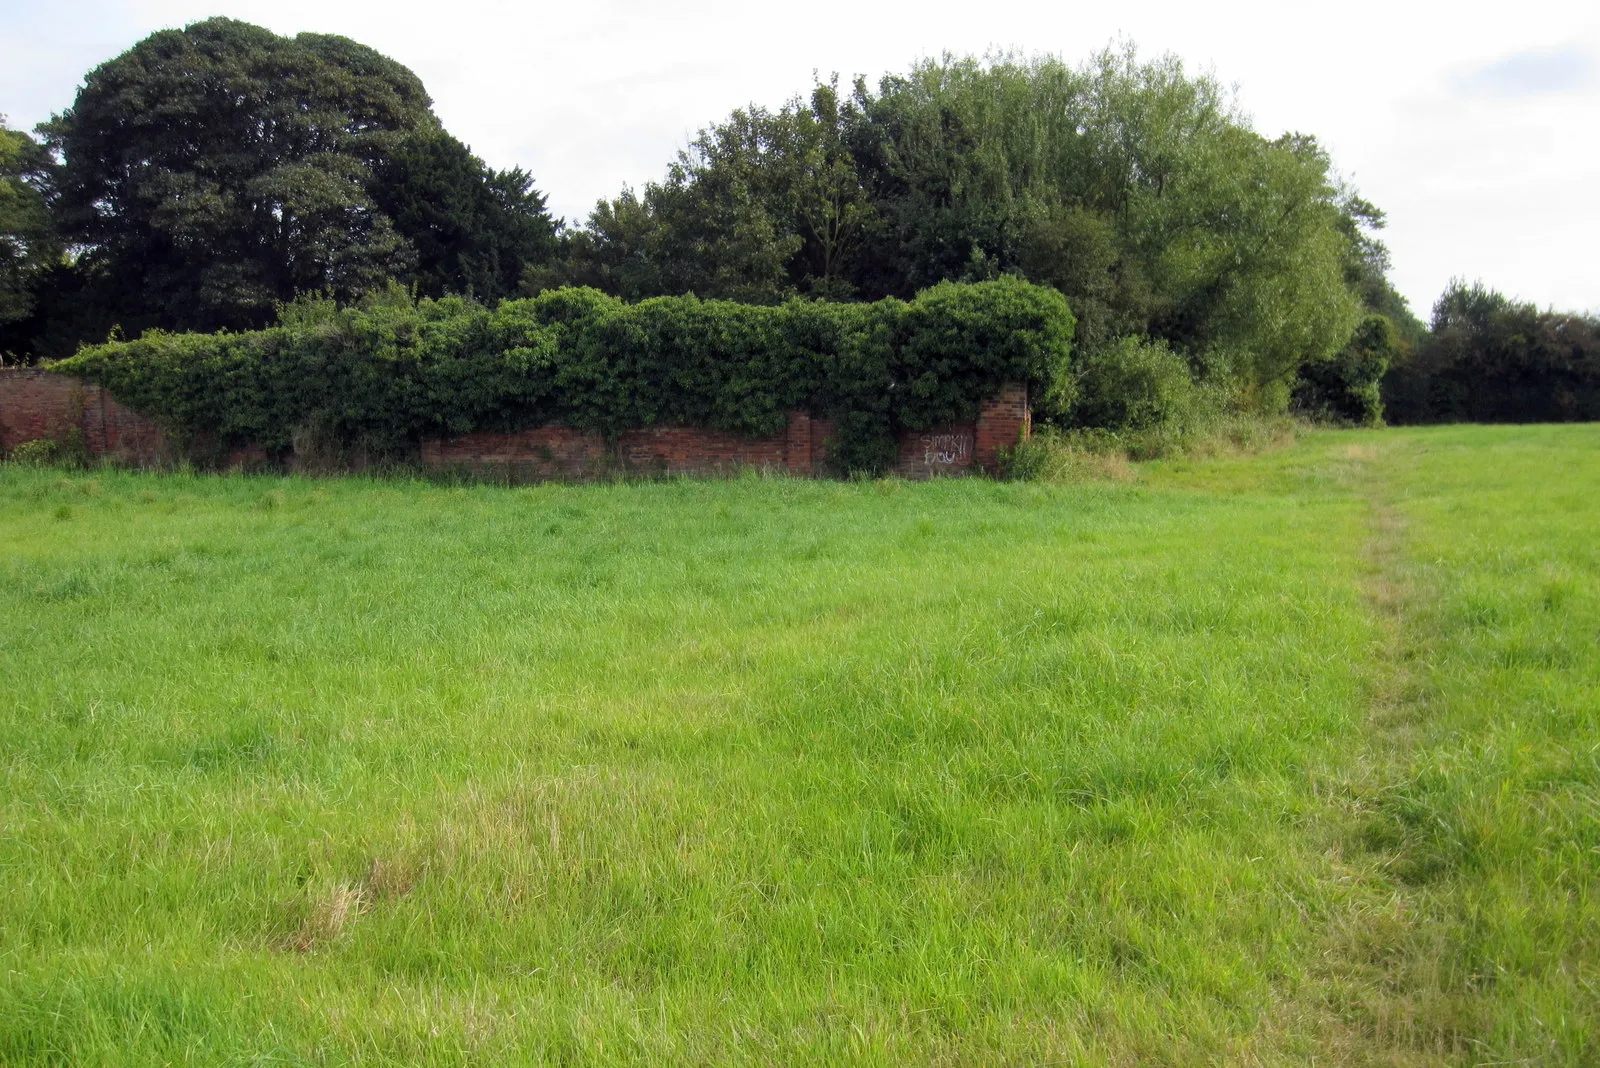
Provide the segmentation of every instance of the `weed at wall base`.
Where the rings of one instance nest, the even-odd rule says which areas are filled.
[[[20,443],[12,448],[5,456],[6,461],[20,466],[57,467],[72,470],[83,470],[93,465],[95,459],[89,449],[82,430],[75,428],[58,438],[43,438]]]
[[[1097,480],[1126,481],[1136,477],[1135,462],[1184,458],[1198,459],[1223,455],[1246,455],[1293,445],[1303,425],[1290,417],[1233,415],[1220,418],[1201,427],[1177,428],[1166,426],[1132,430],[1038,428],[1029,439],[1004,453],[1001,471],[1010,480],[1066,483]]]

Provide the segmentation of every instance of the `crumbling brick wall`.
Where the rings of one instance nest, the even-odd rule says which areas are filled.
[[[690,427],[660,426],[628,431],[612,444],[598,434],[552,424],[509,433],[477,431],[456,438],[423,440],[418,458],[423,467],[517,481],[594,478],[610,474],[718,474],[747,467],[768,468],[806,477],[826,471],[826,451],[834,430],[833,422],[794,411],[781,434],[759,438]],[[0,449],[41,438],[63,439],[76,428],[90,452],[130,464],[147,465],[171,458],[170,443],[157,424],[116,401],[99,386],[40,369],[0,369]],[[1031,431],[1026,386],[1009,385],[983,405],[975,422],[902,435],[895,473],[913,479],[997,469],[1002,450],[1013,446]],[[227,464],[264,465],[267,457],[258,449],[242,449],[228,455]]]
[[[158,424],[121,404],[99,386],[37,368],[0,369],[0,450],[8,451],[20,443],[47,438],[64,441],[77,431],[91,454],[130,464],[148,464],[165,459],[169,452],[168,441]]]
[[[654,427],[625,432],[611,448],[600,435],[550,424],[510,433],[479,431],[451,439],[423,441],[420,458],[423,466],[519,482],[556,478],[580,479],[618,472],[642,474],[717,474],[748,467],[766,468],[803,476],[824,474],[828,444],[835,430],[832,421],[793,411],[782,433],[765,438],[749,438],[726,432],[685,427]],[[1031,429],[1026,386],[1010,384],[996,397],[985,403],[976,421],[927,431],[909,431],[901,436],[894,472],[904,478],[914,479],[997,470],[1002,450],[1015,446]]]

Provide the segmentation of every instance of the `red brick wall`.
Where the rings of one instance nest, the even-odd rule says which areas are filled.
[[[788,416],[784,444],[784,467],[788,472],[798,474],[810,474],[815,468],[813,439],[815,420],[806,412],[791,412]]]
[[[828,448],[836,431],[836,424],[834,420],[807,417],[809,421],[809,466],[795,469],[801,474],[822,474],[826,469]]]
[[[975,424],[966,423],[925,431],[904,433],[900,440],[895,473],[905,478],[923,479],[940,475],[969,473],[974,466]]]
[[[553,478],[580,479],[600,475],[615,467],[601,436],[554,425],[547,425],[514,433],[475,432],[451,439],[426,439],[421,444],[420,461],[424,467],[436,469],[456,469],[469,473],[525,481]]]
[[[785,469],[787,465],[787,433],[767,438],[748,438],[724,432],[683,427],[663,426],[624,432],[618,444],[618,453],[624,466],[631,471],[667,473],[712,473],[742,467]]]
[[[555,478],[583,479],[620,471],[635,474],[715,474],[750,467],[810,473],[810,436],[807,415],[792,414],[784,434],[761,438],[749,438],[726,432],[674,426],[650,427],[624,433],[611,449],[601,435],[550,424],[513,433],[475,432],[448,440],[429,439],[422,442],[419,460],[424,467],[455,470],[518,482]]]
[[[834,422],[795,411],[780,434],[759,438],[687,427],[653,427],[627,432],[610,448],[601,436],[551,424],[510,434],[481,431],[454,438],[422,441],[419,458],[424,468],[451,469],[519,482],[554,478],[583,479],[618,472],[647,474],[720,473],[743,467],[769,468],[803,476],[824,472],[827,447],[835,431]],[[43,437],[61,438],[74,428],[80,429],[91,452],[130,463],[147,464],[170,458],[169,442],[155,423],[118,403],[99,387],[40,369],[0,369],[0,449]],[[996,468],[1001,450],[1014,445],[1031,430],[1026,387],[1012,384],[982,406],[977,422],[902,435],[895,470],[901,477],[917,479]],[[224,459],[227,465],[264,466],[266,458],[259,448],[237,450]]]
[[[1013,448],[1031,435],[1031,411],[1026,384],[1013,383],[1004,386],[998,395],[983,402],[975,429],[974,460],[978,467],[991,472],[998,469],[1001,450]]]
[[[0,369],[0,449],[8,450],[21,443],[44,438],[63,439],[73,430],[80,431],[91,453],[128,463],[145,464],[161,460],[169,454],[167,439],[156,423],[121,404],[98,386],[36,368]]]
[[[1002,450],[1012,448],[1031,433],[1031,416],[1026,385],[1009,383],[999,394],[982,403],[977,422],[920,432],[909,432],[902,436],[895,470],[901,477],[926,478],[942,474],[961,474],[976,469],[991,473],[998,470]]]

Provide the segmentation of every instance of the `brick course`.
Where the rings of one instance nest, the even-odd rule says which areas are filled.
[[[165,434],[156,423],[121,404],[99,386],[36,368],[0,369],[0,449],[9,450],[21,443],[45,438],[64,439],[74,430],[81,432],[89,452],[124,463],[147,464],[164,460],[170,452]]]
[[[750,466],[809,476],[824,472],[828,444],[836,430],[832,421],[794,411],[780,434],[756,439],[721,431],[661,425],[627,432],[610,446],[600,435],[552,424],[509,433],[479,431],[449,439],[428,439],[421,443],[418,458],[423,467],[521,482],[551,479],[585,479],[621,472],[640,474],[718,474]],[[36,368],[0,370],[0,447],[7,450],[27,440],[64,437],[74,428],[81,430],[90,452],[122,462],[144,465],[171,459],[171,445],[156,423],[119,403],[98,386]],[[1031,429],[1026,387],[1012,384],[983,404],[976,422],[902,435],[894,471],[902,477],[916,479],[997,469],[1001,450],[1016,445]],[[224,456],[224,466],[264,466],[268,459],[259,447],[247,447]]]

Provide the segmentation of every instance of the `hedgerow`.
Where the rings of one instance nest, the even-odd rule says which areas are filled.
[[[907,301],[847,304],[795,301],[773,307],[683,296],[656,298],[630,304],[588,288],[565,288],[488,308],[460,298],[415,300],[399,289],[345,308],[323,300],[286,305],[273,328],[241,333],[147,335],[85,348],[55,369],[102,384],[123,402],[163,422],[179,440],[287,451],[296,433],[311,429],[342,446],[401,457],[423,437],[559,423],[614,438],[626,430],[659,424],[688,425],[755,435],[776,434],[794,409],[837,420],[836,461],[849,470],[884,466],[897,434],[967,419],[1006,381],[1026,382],[1042,396],[1065,397],[1073,380],[1068,367],[1074,320],[1059,292],[1011,278],[972,284],[943,283]]]

